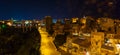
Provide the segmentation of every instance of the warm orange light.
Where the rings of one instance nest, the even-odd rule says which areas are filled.
[[[3,20],[2,23],[5,23]]]
[[[86,19],[81,19],[81,22],[84,24],[86,24]]]
[[[72,18],[72,23],[76,23],[78,19],[79,18]]]
[[[51,55],[51,50],[49,49],[43,48],[42,50],[41,48],[42,54],[47,55]]]
[[[7,25],[12,26],[12,23],[10,22],[8,22]]]

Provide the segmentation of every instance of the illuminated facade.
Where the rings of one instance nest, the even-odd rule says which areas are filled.
[[[101,47],[104,41],[104,33],[100,32],[92,32],[91,35],[91,54],[97,55],[101,54]]]

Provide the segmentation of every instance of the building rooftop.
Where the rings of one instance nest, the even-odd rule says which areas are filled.
[[[91,44],[91,42],[86,39],[81,38],[77,38],[73,40],[73,44],[74,43],[86,48],[89,48]]]
[[[113,51],[114,49],[114,47],[105,45],[102,45],[101,49],[102,48],[107,49]]]
[[[114,34],[114,39],[120,39],[120,34],[116,34],[115,36]]]

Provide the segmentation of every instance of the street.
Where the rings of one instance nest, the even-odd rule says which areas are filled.
[[[48,34],[45,30],[39,29],[39,33],[41,34],[41,48],[40,46],[41,54],[44,55],[59,55],[59,53],[56,48],[53,42],[52,41],[52,40],[49,36],[48,38]]]

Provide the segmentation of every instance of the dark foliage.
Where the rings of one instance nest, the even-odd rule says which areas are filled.
[[[54,32],[54,30],[51,30],[47,32],[50,34],[51,36]]]
[[[60,46],[61,46],[65,43],[66,43],[67,34],[63,34],[65,35],[57,35],[55,38],[54,42],[57,48]]]
[[[29,54],[34,55],[39,55],[40,54],[39,50],[40,46],[40,35],[37,29],[36,28],[32,28],[32,29],[33,30],[24,32],[23,33],[22,28],[18,28],[8,27],[6,28],[1,30],[0,37],[0,55],[31,55]]]

